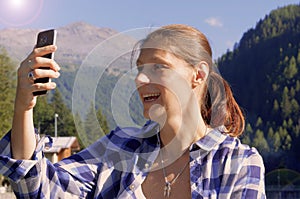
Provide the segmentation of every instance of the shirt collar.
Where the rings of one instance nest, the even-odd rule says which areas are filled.
[[[226,129],[224,126],[220,126],[212,129],[203,137],[190,146],[190,150],[196,150],[200,148],[206,151],[210,151],[216,146],[220,144],[226,139],[227,135],[227,134],[223,133],[227,130]],[[159,133],[159,124],[153,121],[149,120],[144,126],[144,131],[149,132],[146,134],[154,135],[157,133]],[[156,140],[156,144],[158,144]],[[154,144],[155,146],[155,143],[151,143]],[[156,146],[159,147],[159,145]]]
[[[196,150],[198,148],[202,149],[206,151],[211,151],[213,148],[221,143],[226,139],[227,135],[223,133],[221,129],[224,127],[218,127],[211,130],[203,137],[192,145],[190,149],[192,150]]]

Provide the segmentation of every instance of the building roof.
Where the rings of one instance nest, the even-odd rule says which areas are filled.
[[[44,150],[45,153],[59,153],[62,149],[71,148],[71,150],[77,151],[81,149],[80,148],[77,138],[73,136],[69,137],[52,137],[53,141],[52,147]]]

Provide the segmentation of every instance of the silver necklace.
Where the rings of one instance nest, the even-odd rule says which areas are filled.
[[[162,167],[164,177],[165,181],[164,192],[164,197],[170,197],[171,193],[171,185],[173,185],[179,177],[184,171],[186,168],[188,164],[189,166],[189,160],[175,177],[173,180],[169,181],[167,179],[166,170],[164,166],[162,154],[162,149],[160,152],[160,156]],[[161,146],[159,134],[157,134],[158,142],[159,145]],[[206,125],[205,134],[203,135],[207,135],[208,131],[207,133],[208,128]]]
[[[188,164],[189,166],[189,161],[186,163],[175,177],[173,180],[169,181],[167,179],[166,170],[164,166],[162,155],[162,151],[160,152],[160,156],[162,167],[163,173],[165,181],[164,190],[164,197],[170,197],[171,193],[171,185],[173,185],[179,177],[184,171],[187,166]]]

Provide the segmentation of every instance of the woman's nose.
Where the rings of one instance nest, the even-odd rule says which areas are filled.
[[[148,75],[147,75],[143,72],[139,72],[136,77],[135,80],[135,84],[136,82],[137,87],[142,86],[142,85],[150,83],[150,79]]]

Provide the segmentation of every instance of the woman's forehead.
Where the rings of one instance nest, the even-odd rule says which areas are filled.
[[[175,56],[171,53],[161,49],[150,48],[146,48],[141,50],[138,58],[136,63],[138,64],[136,65],[140,65],[148,63],[163,63],[167,64],[173,60]]]

